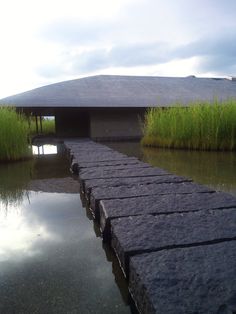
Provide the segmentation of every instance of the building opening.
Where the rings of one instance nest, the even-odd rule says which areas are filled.
[[[60,109],[62,110],[57,110],[56,115],[56,134],[60,136],[65,136],[86,137],[90,137],[90,117],[88,112],[84,110],[79,110],[74,108],[70,108],[66,110]]]
[[[55,116],[41,116],[35,115],[33,118],[32,116],[29,122],[31,131],[31,133],[36,134],[51,135],[55,134],[56,130],[55,121]]]

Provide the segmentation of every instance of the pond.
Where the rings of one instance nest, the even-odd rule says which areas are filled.
[[[215,189],[230,193],[236,196],[236,152],[196,151],[171,149],[153,148],[147,148],[143,147],[137,142],[120,142],[114,143],[108,142],[107,145],[117,150],[130,156],[135,156],[142,160],[151,164],[152,165],[165,169],[174,174],[188,177],[201,184],[207,185]]]
[[[135,313],[135,309],[130,299],[126,282],[122,274],[113,252],[103,245],[98,228],[93,222],[89,213],[83,206],[80,198],[78,183],[71,175],[68,162],[64,155],[60,153],[60,149],[48,147],[33,149],[37,156],[31,161],[0,165],[0,301],[0,313],[8,314],[15,313],[84,313]]]

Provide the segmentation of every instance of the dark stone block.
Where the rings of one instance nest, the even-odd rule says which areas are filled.
[[[197,245],[222,241],[228,239],[236,239],[236,208],[233,209],[201,211],[192,213],[188,213],[152,216],[153,215],[134,216],[126,218],[119,218],[111,220],[111,243],[126,275],[129,271],[129,258],[134,255],[142,253],[174,248],[179,247]]]
[[[100,213],[100,226],[105,238],[109,241],[110,235],[110,221],[115,218],[151,214],[157,215],[164,214],[169,214],[173,213],[195,211],[213,209],[218,209],[234,207],[236,208],[236,198],[229,194],[220,192],[215,193],[204,193],[182,194],[155,195],[140,197],[124,199],[101,200],[99,205]],[[161,180],[166,176],[160,176]]]
[[[92,189],[90,196],[90,207],[96,218],[99,214],[99,209],[98,205],[100,200],[113,199],[118,199],[135,197],[152,195],[177,194],[203,193],[210,192],[214,191],[205,186],[189,182],[184,183],[169,183],[157,184],[135,185],[131,186],[109,187],[104,188],[100,187],[96,187]],[[155,168],[150,169],[146,169],[147,170],[155,170],[161,174],[161,170]],[[142,169],[143,172],[145,169]]]
[[[236,313],[236,241],[190,248],[166,250],[158,252],[139,255],[131,257],[130,266],[130,271],[129,288],[134,299],[141,313],[152,314],[156,313],[175,314],[181,314],[185,313],[192,314],[217,314]]]
[[[148,166],[136,168],[135,166],[131,168],[127,169],[120,170],[114,171],[116,170],[109,170],[101,172],[99,169],[96,172],[92,170],[88,171],[81,171],[80,176],[80,181],[83,182],[84,180],[93,179],[104,178],[102,179],[109,178],[118,178],[133,177],[154,176],[162,175],[166,175],[169,173],[164,170],[158,168],[154,168],[147,164],[144,164]]]
[[[85,190],[85,180],[87,179],[94,180],[100,178],[117,178],[113,176],[115,172],[117,176],[125,172],[139,173],[146,169],[153,170],[153,169],[149,164],[141,162],[135,164],[134,164],[133,164],[110,166],[98,167],[100,168],[82,169],[79,173],[79,179],[84,192]]]
[[[127,158],[127,156],[119,153],[113,153],[115,152],[107,153],[99,153],[95,151],[94,152],[94,153],[89,154],[77,155],[73,155],[73,161],[78,163],[79,166],[80,162],[89,162],[106,161],[121,160],[125,158]]]
[[[115,166],[123,167],[124,169],[124,166],[137,165],[144,164],[136,158],[132,158],[126,157],[128,158],[117,159],[119,160],[98,161],[94,162],[95,161],[89,162],[79,162],[79,163],[75,160],[72,161],[71,165],[71,169],[73,173],[79,174],[80,171],[86,171],[91,170],[91,172],[93,172],[97,170],[103,169],[105,167],[109,167],[106,169],[108,169]]]
[[[74,154],[78,155],[88,153],[88,154],[96,152],[104,153],[117,152],[107,147],[102,147],[92,146],[90,147],[86,147],[82,148],[78,147],[74,148],[70,148],[72,149],[70,150],[72,154]]]
[[[105,152],[109,152],[114,151],[114,150],[106,146],[95,143],[85,143],[69,144],[65,142],[65,146],[73,155],[73,153],[77,153],[93,151],[97,150],[98,151]]]
[[[82,162],[79,164],[79,168],[81,169],[86,168],[90,168],[108,166],[124,165],[140,163],[140,162],[137,158],[133,157],[128,157],[120,160],[105,161],[95,162]]]
[[[155,183],[155,184],[168,183],[170,183],[191,182],[192,180],[187,178],[173,175],[160,175],[162,176],[158,176],[136,177],[130,177],[118,178],[98,179],[94,179],[84,180],[84,184],[85,192],[88,198],[89,198],[90,193],[92,188],[99,187],[117,187],[125,185],[131,186],[139,184],[141,185]]]
[[[127,158],[127,156],[123,154],[114,151],[106,152],[100,151],[96,149],[92,150],[94,151],[87,151],[83,152],[83,151],[79,153],[73,153],[74,158],[78,160],[86,158],[86,157],[90,159],[93,158],[95,159],[94,161],[96,161],[96,159],[94,158],[100,156],[104,158],[107,157],[111,158],[112,157],[118,157]]]

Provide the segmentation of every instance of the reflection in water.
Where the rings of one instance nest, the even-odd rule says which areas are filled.
[[[39,253],[37,249],[34,248],[34,241],[37,235],[43,235],[45,240],[51,238],[49,233],[43,224],[33,222],[28,220],[28,216],[32,215],[30,198],[34,200],[37,196],[35,192],[31,192],[29,198],[22,201],[21,204],[8,205],[7,208],[2,208],[0,201],[0,237],[1,241],[0,246],[0,262],[6,261],[23,259],[30,256],[31,257],[36,254]]]
[[[31,175],[34,182],[39,180],[44,182],[44,190],[47,190],[47,182],[52,180],[58,183],[58,177],[63,184],[70,184],[72,179],[66,159],[57,155],[37,156],[34,161],[34,171],[32,176],[29,163],[25,164],[9,165],[8,172],[0,167],[1,185],[2,195],[8,195],[15,191],[22,191],[19,193],[21,202],[14,202],[8,205],[6,215],[4,198],[0,197],[0,313],[53,313],[57,314],[72,313],[132,313],[129,305],[127,285],[123,278],[117,279],[120,275],[115,271],[112,254],[109,250],[105,253],[102,247],[102,238],[96,236],[93,229],[94,224],[86,217],[86,210],[82,206],[79,194],[38,192],[30,191],[27,188]],[[122,296],[115,281],[116,280],[122,289]]]
[[[144,161],[150,163],[150,164],[167,170],[172,173],[191,178],[196,182],[207,185],[217,190],[221,190],[236,195],[236,152],[217,152],[180,150],[156,148],[144,148],[138,143],[128,142],[130,143],[106,143],[111,147],[131,156],[135,156]]]
[[[231,152],[220,152],[188,151],[144,148],[142,150],[144,159],[151,164],[168,170],[179,175],[183,175],[192,178],[194,181],[211,186],[217,190],[225,191],[231,193],[236,194],[236,154]]]
[[[30,160],[31,161],[18,162],[12,163],[0,164],[0,199],[2,203],[9,207],[10,205],[15,203],[20,204],[25,196],[27,197],[27,193],[26,191],[29,183],[33,175],[33,171],[34,161]]]
[[[57,145],[46,144],[44,145],[39,146],[33,145],[32,148],[33,155],[44,155],[57,154],[58,150],[57,149]]]

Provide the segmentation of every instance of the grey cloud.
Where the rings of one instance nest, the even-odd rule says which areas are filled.
[[[218,37],[204,38],[203,39],[178,48],[173,52],[173,56],[180,58],[200,57],[199,70],[209,72],[217,72],[221,74],[226,74],[231,69],[235,71],[236,63],[236,32],[229,34],[218,34]]]
[[[219,75],[235,75],[236,73],[236,58],[232,58],[224,59],[223,60],[221,56],[206,56],[200,60],[199,65],[198,67],[201,72],[209,72],[216,73]]]
[[[236,65],[236,39],[236,34],[225,37],[222,33],[222,37],[217,38],[203,39],[185,46],[181,46],[173,49],[166,43],[145,43],[133,45],[119,46],[115,47],[108,52],[105,50],[95,50],[87,54],[86,53],[77,57],[81,59],[79,63],[75,61],[75,64],[79,65],[78,69],[82,69],[84,71],[88,71],[111,67],[129,67],[153,65],[165,63],[177,59],[185,59],[193,57],[200,57],[199,70],[208,72],[209,71],[218,72],[222,73],[227,72]]]
[[[99,49],[79,54],[77,55],[73,63],[72,64],[71,70],[78,73],[78,71],[83,72],[88,72],[98,70],[105,68],[109,65],[110,61],[109,54],[106,49]]]
[[[114,47],[111,51],[109,56],[112,63],[112,65],[119,66],[125,66],[129,67],[141,65],[148,65],[166,62],[170,57],[171,52],[167,43],[162,43],[156,42],[158,43],[142,43],[118,47]]]
[[[140,44],[135,44],[119,46],[114,46],[111,50],[103,49],[96,49],[74,55],[73,57],[69,54],[63,55],[62,59],[59,64],[44,65],[37,69],[38,74],[44,77],[50,78],[53,76],[57,76],[65,74],[73,75],[78,74],[83,74],[111,67],[130,67],[150,65],[166,62],[171,58],[171,55],[169,47],[166,43],[138,43]]]
[[[73,69],[80,71],[87,72],[110,67],[129,67],[142,66],[156,64],[160,63],[167,62],[171,57],[170,51],[168,45],[164,43],[143,43],[141,44],[135,44],[123,46],[118,46],[114,47],[109,51],[100,49],[91,51],[87,53],[79,54],[76,58],[73,63]]]
[[[178,55],[182,57],[200,56],[209,55],[217,55],[234,56],[236,53],[236,30],[235,33],[229,34],[224,34],[223,32],[216,37],[204,38],[195,42],[189,44],[184,46],[179,47],[175,51],[175,53],[178,57]]]
[[[193,57],[199,57],[198,69],[201,73],[210,72],[221,74],[235,73],[236,69],[236,39],[236,32],[227,35],[223,34],[218,34],[218,37],[203,38],[200,40],[174,48],[170,47],[168,43],[162,42],[143,43],[123,45],[118,45],[109,50],[105,49],[95,49],[72,56],[69,54],[65,54],[63,61],[58,69],[55,65],[51,65],[40,70],[41,74],[47,77],[58,74],[57,71],[67,74],[79,75],[104,69],[111,67],[124,67],[147,66],[161,64],[174,60],[181,59],[185,59]]]

